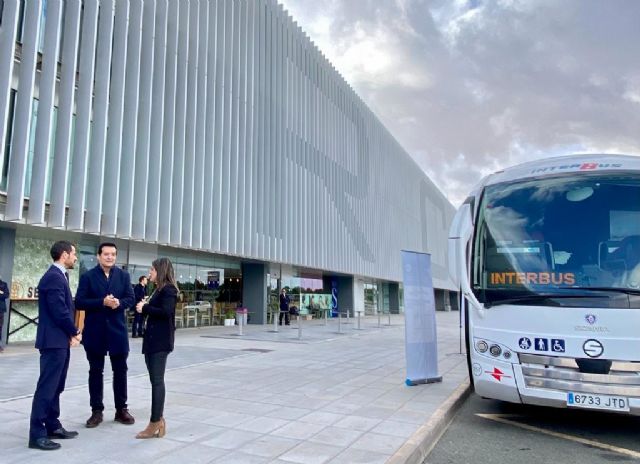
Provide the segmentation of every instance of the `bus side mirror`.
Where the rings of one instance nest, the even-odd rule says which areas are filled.
[[[461,288],[463,292],[467,293],[470,289],[468,276],[467,253],[467,245],[473,231],[472,211],[470,203],[464,203],[458,210],[452,222],[449,233],[448,244],[448,261],[449,275],[457,288]]]

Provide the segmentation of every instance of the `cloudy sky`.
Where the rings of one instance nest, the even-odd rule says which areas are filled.
[[[337,69],[456,207],[482,175],[518,162],[561,154],[593,152],[640,154],[640,0],[279,0]]]

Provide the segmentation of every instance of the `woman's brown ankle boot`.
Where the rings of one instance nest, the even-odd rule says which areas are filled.
[[[145,429],[137,434],[136,437],[138,439],[146,439],[155,437],[160,438],[164,436],[166,432],[166,427],[163,417],[159,421],[155,422],[150,422]]]

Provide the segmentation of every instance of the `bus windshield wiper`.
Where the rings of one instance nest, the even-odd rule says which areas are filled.
[[[526,301],[533,301],[553,299],[572,298],[599,298],[601,295],[585,294],[568,294],[546,293],[540,294],[529,294],[500,299],[496,299],[486,302],[484,307],[489,308],[493,306],[515,303],[520,303]]]

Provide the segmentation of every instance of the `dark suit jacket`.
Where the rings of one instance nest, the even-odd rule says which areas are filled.
[[[290,299],[288,295],[283,295],[282,292],[279,296],[279,299],[280,303],[279,304],[281,313],[282,312],[287,312],[289,311],[289,307]]]
[[[39,315],[35,347],[39,349],[69,348],[70,338],[76,335],[78,331],[74,323],[74,313],[73,300],[66,277],[57,267],[51,266],[42,277],[38,285],[38,296]]]
[[[161,289],[153,294],[149,302],[142,307],[142,314],[147,317],[142,349],[142,354],[148,354],[166,351],[173,351],[174,347],[175,323],[175,310],[178,292],[176,288],[170,285],[166,285]]]
[[[146,295],[146,287],[139,283],[134,286],[133,291],[134,289],[134,310],[135,308],[135,304],[136,304],[143,299]]]
[[[9,291],[8,286],[4,281],[0,280],[0,290],[4,292],[3,294],[0,294],[0,313],[4,313],[7,309],[6,302],[10,295]]]
[[[134,304],[134,296],[129,274],[125,271],[114,266],[110,271],[109,279],[106,277],[101,267],[98,265],[80,276],[75,302],[78,309],[86,311],[82,342],[86,351],[94,353],[124,354],[129,352],[129,345],[125,311]],[[120,306],[115,310],[103,305],[103,300],[109,293],[120,300]]]

